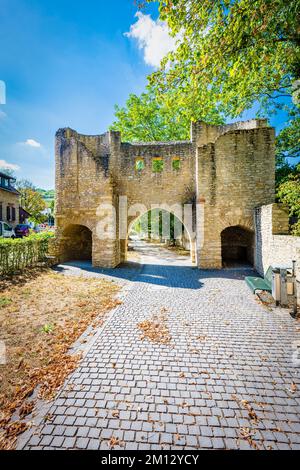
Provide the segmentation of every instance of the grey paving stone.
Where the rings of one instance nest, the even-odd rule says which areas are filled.
[[[87,438],[83,438],[81,437],[76,439],[76,447],[79,449],[86,449],[88,445],[89,441],[89,439]]]
[[[173,439],[172,434],[168,433],[161,433],[160,440],[161,444],[171,444],[173,443]]]
[[[213,447],[213,445],[212,440],[208,437],[200,436],[199,439],[199,444],[200,448],[205,448],[209,449]]]
[[[295,369],[291,364],[291,345],[296,337],[295,321],[277,310],[268,312],[256,301],[244,281],[244,272],[232,270],[214,271],[201,271],[185,266],[185,261],[163,259],[161,265],[145,264],[140,271],[132,267],[130,273],[123,267],[116,270],[103,270],[95,275],[100,278],[113,279],[126,287],[126,295],[69,380],[74,389],[68,389],[68,382],[59,392],[50,409],[54,421],[41,424],[28,439],[25,448],[49,448],[108,449],[111,436],[118,437],[125,443],[123,449],[182,449],[209,448],[222,449],[252,448],[248,442],[239,438],[241,427],[257,430],[254,438],[259,445],[276,449],[295,448],[300,447],[299,396],[288,394],[288,388],[295,379]],[[155,344],[142,339],[137,324],[167,307],[167,322],[171,337],[170,345]],[[254,425],[242,400],[247,400],[259,417],[259,421]],[[89,271],[82,271],[82,275],[92,275]],[[205,335],[205,341],[196,340]],[[202,354],[196,354],[195,349],[200,350]]]
[[[73,449],[75,446],[76,439],[73,437],[66,437],[63,442],[63,443],[62,447],[65,448],[69,449]]]

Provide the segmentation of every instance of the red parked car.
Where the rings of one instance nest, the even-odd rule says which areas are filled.
[[[30,233],[30,226],[26,224],[18,224],[15,228],[15,234],[17,238],[22,238],[28,236]]]

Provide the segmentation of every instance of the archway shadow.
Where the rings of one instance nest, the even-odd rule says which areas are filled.
[[[201,289],[204,285],[206,279],[212,278],[221,279],[242,280],[247,276],[252,275],[256,272],[250,268],[214,270],[202,270],[195,267],[148,264],[143,265],[133,262],[124,263],[114,269],[93,267],[91,263],[86,261],[75,261],[55,266],[53,271],[68,275],[81,275],[90,277],[109,278],[113,280],[138,282],[155,286],[196,290]]]

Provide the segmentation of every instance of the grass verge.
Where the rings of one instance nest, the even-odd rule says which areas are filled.
[[[6,346],[6,364],[0,366],[0,449],[10,449],[14,447],[18,435],[25,430],[27,425],[20,420],[32,412],[33,408],[30,398],[38,386],[39,398],[52,399],[65,379],[76,367],[80,359],[80,355],[69,355],[68,350],[72,345],[89,326],[102,326],[106,313],[120,303],[116,298],[119,287],[113,282],[101,279],[66,276],[45,269],[41,271],[36,270],[1,281],[0,296],[0,339]],[[11,423],[11,417],[18,409],[18,419]]]

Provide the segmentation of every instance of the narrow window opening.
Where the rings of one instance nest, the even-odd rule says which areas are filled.
[[[152,168],[153,172],[158,173],[162,172],[164,167],[164,163],[162,158],[160,157],[154,157],[152,161]]]
[[[143,170],[144,170],[145,166],[145,163],[143,158],[136,158],[135,163],[135,170],[139,172]]]
[[[181,166],[181,162],[179,157],[174,157],[172,161],[172,166],[173,170],[179,170]]]

